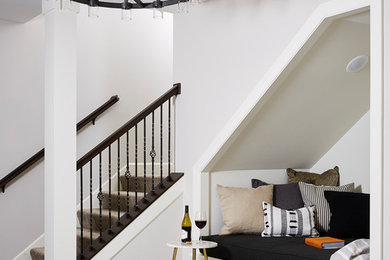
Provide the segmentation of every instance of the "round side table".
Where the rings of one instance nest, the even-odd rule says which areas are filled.
[[[192,249],[192,260],[196,260],[196,250],[199,249],[203,249],[204,257],[205,260],[209,260],[208,259],[206,251],[207,248],[214,248],[218,246],[219,245],[215,242],[207,241],[192,241],[192,244],[188,244],[180,242],[175,241],[167,242],[167,246],[173,248],[173,260],[176,260],[176,257],[178,248],[183,248]]]

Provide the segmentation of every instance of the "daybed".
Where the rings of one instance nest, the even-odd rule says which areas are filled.
[[[242,234],[238,235],[215,235],[203,237],[204,240],[218,242],[218,248],[207,249],[208,256],[220,259],[229,260],[309,260],[329,260],[332,254],[338,250],[330,250],[319,249],[305,245],[304,237],[262,237],[259,235]],[[346,244],[352,241],[354,239],[345,239]]]
[[[339,170],[337,166],[321,174],[305,172],[298,172],[288,168],[289,184],[280,184],[270,185],[260,180],[252,179],[252,188],[228,187],[217,185],[224,225],[218,235],[204,236],[203,240],[218,242],[218,247],[207,250],[208,256],[219,259],[230,260],[329,260],[338,249],[321,249],[304,244],[306,237],[328,236],[345,240],[345,246],[355,240],[357,250],[349,259],[355,256],[369,252],[369,241],[356,242],[359,238],[369,238],[369,194],[354,193],[354,183],[339,186]],[[309,180],[314,184],[306,183],[301,180]]]

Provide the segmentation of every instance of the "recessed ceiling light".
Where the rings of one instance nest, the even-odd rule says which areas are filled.
[[[346,69],[347,72],[357,72],[361,70],[367,65],[368,61],[368,56],[364,55],[361,55],[354,58],[347,64]]]

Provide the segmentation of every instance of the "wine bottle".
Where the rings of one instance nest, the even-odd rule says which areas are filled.
[[[184,242],[182,243],[191,242],[191,232],[192,226],[191,221],[189,215],[189,207],[187,204],[185,207],[185,214],[182,223],[182,232],[181,241]]]

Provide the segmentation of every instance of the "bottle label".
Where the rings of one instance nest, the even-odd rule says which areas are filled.
[[[187,238],[187,234],[188,236],[187,231],[183,230],[181,232],[181,238],[182,240],[186,240]]]

